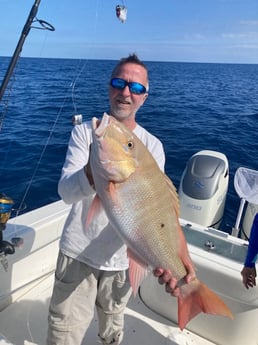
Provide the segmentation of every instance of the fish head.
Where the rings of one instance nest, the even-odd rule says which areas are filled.
[[[139,139],[126,127],[120,122],[113,117],[105,113],[104,114],[101,120],[94,118],[92,120],[93,137],[91,157],[91,168],[99,175],[110,181],[117,182],[124,182],[130,175],[136,171],[138,165],[138,161],[137,157],[139,156],[138,147],[136,143]]]

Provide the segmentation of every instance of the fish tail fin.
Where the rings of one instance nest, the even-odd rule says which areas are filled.
[[[191,283],[184,285],[188,291],[183,292],[187,292],[178,297],[178,323],[181,330],[183,330],[188,322],[194,317],[198,314],[202,312],[215,315],[219,315],[228,317],[232,319],[234,318],[230,310],[221,298],[211,290],[204,284],[196,279],[197,281],[197,286],[195,286],[193,290],[191,287]]]

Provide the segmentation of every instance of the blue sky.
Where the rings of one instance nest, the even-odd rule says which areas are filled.
[[[54,32],[32,29],[24,45],[22,56],[69,58],[92,59],[118,59],[132,52],[136,52],[142,60],[157,61],[214,62],[237,63],[258,63],[258,0],[129,0],[120,1],[108,0],[41,0],[37,17],[51,23],[56,28]],[[0,56],[11,56],[15,48],[34,0],[0,0]],[[122,24],[116,17],[115,8],[117,4],[124,4],[128,10],[126,23]]]

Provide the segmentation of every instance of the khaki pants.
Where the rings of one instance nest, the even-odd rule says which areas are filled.
[[[99,335],[103,344],[120,344],[123,337],[124,315],[124,310],[131,294],[131,290],[126,271],[100,271],[74,259],[70,258],[59,252],[56,270],[56,275],[52,297],[50,303],[48,321],[49,319],[47,345],[79,345],[88,343],[86,338],[84,343],[83,341],[86,331],[89,326],[94,314],[94,308],[96,304],[99,323]]]

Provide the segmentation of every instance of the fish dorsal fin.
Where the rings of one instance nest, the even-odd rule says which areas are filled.
[[[144,263],[134,255],[134,254],[128,247],[127,252],[129,259],[129,278],[130,282],[133,292],[134,296],[136,296],[138,290],[144,278],[147,276],[148,272],[148,265]]]
[[[98,216],[98,215],[101,211],[103,208],[101,201],[98,195],[96,194],[92,202],[87,215],[85,230],[87,231],[93,219]]]
[[[173,183],[169,178],[168,176],[164,174],[165,180],[167,184],[168,188],[169,191],[172,197],[173,201],[174,209],[176,213],[176,216],[179,217],[180,211],[179,199],[178,196],[176,188]]]

